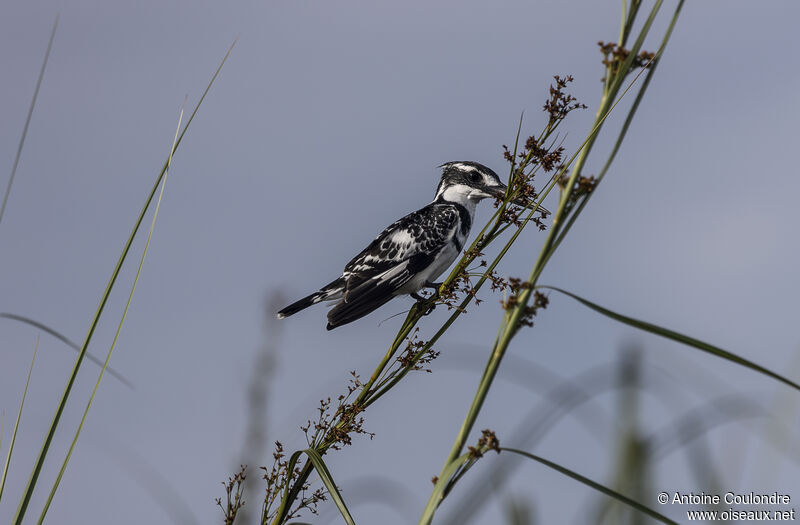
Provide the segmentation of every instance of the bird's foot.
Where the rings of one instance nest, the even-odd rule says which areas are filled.
[[[423,284],[423,288],[432,288],[434,291],[429,297],[424,297],[415,292],[410,294],[417,302],[418,307],[423,310],[422,316],[429,315],[434,310],[436,301],[439,297],[439,292],[438,290],[442,283],[432,283],[427,281]]]
[[[429,300],[435,300],[439,298],[439,290],[443,283],[439,282],[440,283],[426,281],[423,285],[423,288],[429,288],[433,289],[433,293]]]

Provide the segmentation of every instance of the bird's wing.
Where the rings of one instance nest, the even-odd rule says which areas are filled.
[[[371,279],[364,281],[358,286],[346,292],[344,298],[335,305],[327,314],[328,322],[327,328],[330,330],[338,326],[352,322],[368,314],[393,298],[396,290],[409,279],[409,274],[407,269],[408,261],[404,261],[399,265]]]
[[[353,301],[366,290],[380,284],[381,291],[389,295],[401,287],[418,272],[431,264],[437,255],[453,238],[459,225],[459,212],[450,206],[433,203],[402,218],[385,229],[373,242],[346,265],[343,275],[346,283],[344,301],[349,303]]]
[[[459,213],[452,206],[432,204],[399,220],[388,227],[363,251],[347,264],[342,277],[345,281],[344,297],[328,313],[328,330],[360,318],[388,302],[394,294],[419,272],[431,264],[440,252],[453,238],[459,226]]]

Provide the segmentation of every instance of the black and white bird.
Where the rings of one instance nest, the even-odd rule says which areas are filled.
[[[356,320],[370,313],[396,296],[408,294],[418,300],[423,299],[416,293],[424,288],[439,288],[434,282],[457,258],[463,248],[472,225],[477,203],[486,198],[503,198],[507,189],[494,171],[477,162],[462,161],[443,163],[441,179],[433,202],[393,223],[385,229],[361,252],[346,265],[341,276],[319,290],[282,309],[276,316],[282,319],[321,301],[335,301],[335,305],[327,314],[329,330]],[[525,205],[521,199],[515,203]]]

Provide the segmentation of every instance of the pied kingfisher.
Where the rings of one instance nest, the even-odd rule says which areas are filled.
[[[418,300],[423,300],[417,293],[423,288],[439,288],[434,281],[455,261],[462,249],[469,233],[477,203],[488,197],[503,198],[507,189],[494,171],[476,162],[461,161],[442,164],[442,175],[433,202],[393,223],[385,229],[361,252],[346,265],[341,276],[319,290],[282,309],[276,316],[282,319],[321,301],[335,301],[335,305],[327,314],[329,330],[356,320],[370,313],[396,296],[408,294]],[[523,198],[514,202],[525,206]]]

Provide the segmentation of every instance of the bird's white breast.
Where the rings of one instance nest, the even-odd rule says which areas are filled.
[[[414,293],[422,289],[426,282],[433,282],[447,270],[458,257],[460,253],[452,242],[448,242],[433,262],[427,267],[412,277],[406,284],[396,291],[394,295],[400,295]],[[467,235],[462,235],[459,227],[456,234],[462,247]]]

